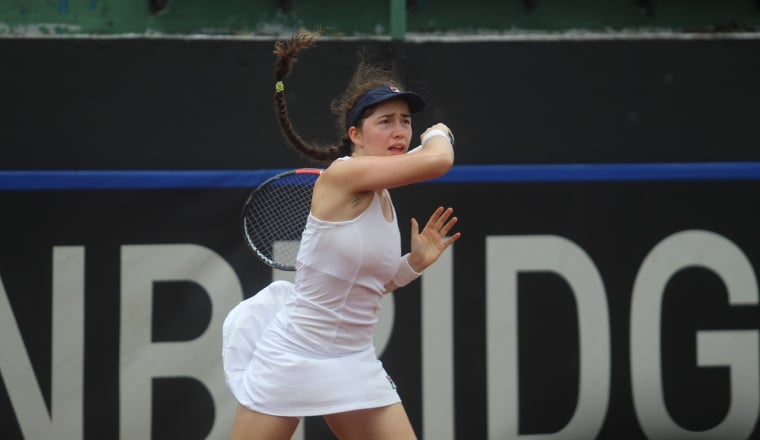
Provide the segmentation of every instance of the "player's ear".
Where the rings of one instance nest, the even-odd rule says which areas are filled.
[[[351,126],[348,130],[348,136],[351,141],[354,145],[361,145],[362,134],[360,130],[355,126]]]

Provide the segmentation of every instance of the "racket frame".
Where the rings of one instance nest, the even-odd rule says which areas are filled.
[[[242,205],[240,223],[241,224],[243,237],[247,247],[257,258],[269,266],[273,268],[285,271],[295,271],[295,264],[284,264],[275,260],[273,256],[268,256],[259,249],[253,242],[250,236],[247,213],[252,202],[259,192],[270,185],[290,175],[301,175],[306,174],[319,176],[323,170],[319,168],[298,168],[280,172],[268,178],[249,193]],[[306,222],[306,218],[304,218],[304,226]],[[271,243],[272,249],[275,243]]]

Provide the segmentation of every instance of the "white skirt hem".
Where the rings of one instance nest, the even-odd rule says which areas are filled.
[[[223,347],[222,354],[226,384],[240,405],[257,412],[279,416],[300,417],[324,415],[388,406],[402,401],[391,379],[376,356],[372,344],[359,352],[337,355],[322,356],[305,348],[304,342],[280,312],[293,288],[292,282],[276,281],[242,302],[229,313],[223,328]]]

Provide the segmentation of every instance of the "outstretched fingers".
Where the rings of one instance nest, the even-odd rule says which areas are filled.
[[[431,216],[426,225],[426,227],[431,228],[442,236],[445,236],[451,230],[458,220],[458,217],[452,217],[453,212],[453,208],[450,207],[445,209],[442,207],[438,207]]]
[[[444,211],[444,207],[438,207],[431,215],[427,222],[425,226],[425,228],[430,228],[436,230],[440,229],[436,225],[441,217]]]
[[[423,235],[432,234],[437,237],[438,247],[442,250],[447,248],[461,237],[461,233],[458,232],[447,238],[447,236],[458,222],[457,216],[452,216],[453,212],[453,208],[448,208],[438,207],[429,218],[422,232]],[[416,225],[413,225],[413,229],[416,229]]]
[[[440,229],[440,233],[442,236],[446,236],[456,224],[458,222],[458,218],[454,216],[447,220]],[[454,211],[450,208],[449,209],[450,211]],[[450,217],[451,213],[449,213]]]
[[[448,208],[438,207],[429,218],[425,224],[424,228],[420,232],[418,222],[413,218],[411,222],[412,229],[411,234],[411,252],[410,263],[418,272],[435,262],[442,253],[447,248],[461,237],[461,233],[458,232],[448,236],[454,226],[457,224],[458,218],[453,215],[453,208]]]
[[[461,233],[459,231],[448,238],[444,244],[444,247],[447,248],[461,237]]]

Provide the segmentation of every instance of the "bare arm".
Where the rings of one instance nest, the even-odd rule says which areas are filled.
[[[407,154],[388,156],[369,156],[355,157],[348,161],[338,161],[329,167],[325,174],[334,184],[354,193],[384,189],[391,189],[439,177],[447,173],[454,164],[454,152],[452,144],[446,136],[433,136],[425,141],[424,147],[413,154]],[[432,126],[423,133],[422,138],[430,131],[435,129],[450,133],[448,127],[441,122]]]

